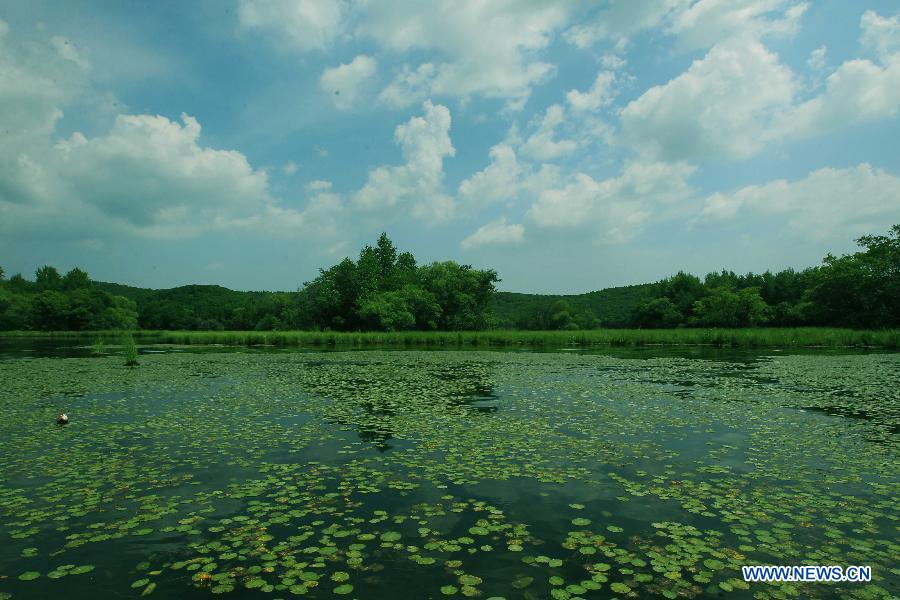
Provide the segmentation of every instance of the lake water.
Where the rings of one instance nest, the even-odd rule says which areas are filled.
[[[332,598],[896,598],[900,593],[900,456],[900,354],[701,350],[697,349],[529,352],[360,350],[321,352],[250,349],[142,347],[141,367],[126,369],[120,356],[94,358],[75,342],[5,342],[0,343],[0,600],[30,598]],[[739,567],[757,564],[871,565],[872,584],[745,584]],[[61,409],[71,416],[68,427],[53,424]]]

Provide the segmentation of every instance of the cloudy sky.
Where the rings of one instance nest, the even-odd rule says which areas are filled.
[[[211,282],[239,289],[292,289],[384,232],[423,261],[446,259],[499,270],[502,290],[571,293],[654,280],[683,269],[700,273],[725,268],[740,271],[815,265],[825,253],[851,252],[855,237],[900,223],[900,19],[896,0],[667,0],[623,1],[471,0],[219,0],[187,2],[137,2],[11,0],[0,5],[0,263],[9,274],[52,263],[62,270],[81,265],[96,279],[155,287]]]

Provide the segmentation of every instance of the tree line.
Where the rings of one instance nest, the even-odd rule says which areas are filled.
[[[692,327],[807,326],[821,325],[866,328],[900,327],[900,225],[894,225],[886,235],[866,235],[857,240],[861,251],[838,257],[828,254],[821,265],[802,270],[739,274],[729,271],[710,273],[702,278],[682,271],[658,282],[568,296],[553,296],[497,292],[498,273],[448,261],[419,265],[411,252],[400,252],[385,233],[371,246],[364,246],[356,259],[347,258],[320,273],[295,292],[238,292],[218,286],[191,285],[165,290],[152,290],[94,281],[78,267],[62,276],[52,265],[39,268],[31,282],[18,273],[7,279],[0,267],[0,330],[186,329],[191,330],[313,330],[362,331],[524,329],[589,329],[607,326],[651,328]]]
[[[838,257],[828,254],[820,265],[800,271],[789,269],[774,273],[738,275],[730,271],[707,274],[704,279],[682,272],[654,284],[648,294],[632,311],[632,326],[654,328],[688,327],[809,326],[837,326],[859,328],[887,328],[900,327],[900,225],[894,225],[887,235],[867,235],[856,240],[862,251]]]
[[[373,246],[364,246],[356,260],[347,258],[327,269],[320,269],[318,275],[296,292],[239,292],[216,286],[186,286],[165,290],[151,290],[91,281],[86,272],[76,268],[62,277],[53,266],[40,267],[31,282],[18,273],[6,281],[0,268],[0,330],[92,330],[125,328],[209,330],[266,330],[285,329],[351,331],[372,330],[392,331],[411,330],[482,330],[492,325],[490,304],[498,277],[496,272],[447,261],[418,265],[412,253],[399,251],[384,232]]]

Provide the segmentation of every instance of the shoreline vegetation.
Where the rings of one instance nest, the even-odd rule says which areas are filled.
[[[527,294],[497,291],[500,276],[494,269],[481,269],[450,260],[420,264],[410,252],[400,252],[384,232],[373,246],[365,245],[356,260],[346,257],[293,292],[241,292],[213,285],[193,285],[157,290],[96,281],[77,266],[63,275],[54,266],[40,266],[31,282],[18,273],[7,279],[0,266],[0,331],[197,331],[195,338],[175,333],[177,339],[261,340],[278,340],[276,345],[321,345],[357,339],[362,344],[498,345],[564,343],[628,345],[660,343],[742,346],[790,345],[896,346],[895,334],[857,333],[900,329],[900,226],[895,224],[886,235],[866,235],[855,240],[862,251],[838,257],[828,254],[818,267],[740,274],[725,270],[700,276],[682,271],[659,281],[572,295]],[[772,334],[792,330],[830,333]]]
[[[468,331],[340,332],[302,331],[161,331],[139,330],[129,332],[113,331],[86,332],[82,331],[0,331],[0,339],[84,339],[113,345],[130,334],[137,343],[150,344],[294,347],[356,347],[379,346],[408,347],[581,347],[702,346],[718,348],[862,348],[900,350],[900,329],[862,330],[840,328],[810,327],[806,328],[709,328],[649,329],[600,329],[576,331],[532,331],[510,330]]]

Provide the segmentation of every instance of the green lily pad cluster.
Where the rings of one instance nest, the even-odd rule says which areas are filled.
[[[889,598],[897,592],[898,428],[900,418],[900,361],[897,354],[833,354],[696,358],[672,356],[622,357],[566,353],[381,351],[317,352],[206,352],[147,354],[139,370],[122,369],[108,361],[44,359],[0,361],[0,585],[16,598],[58,594],[104,577],[100,594],[173,597],[190,587],[199,594],[377,598],[404,593],[410,597],[547,598],[689,598],[735,594],[756,598]],[[750,564],[865,564],[874,567],[871,584],[746,584],[739,567]],[[48,426],[62,407],[73,417],[67,428]]]

